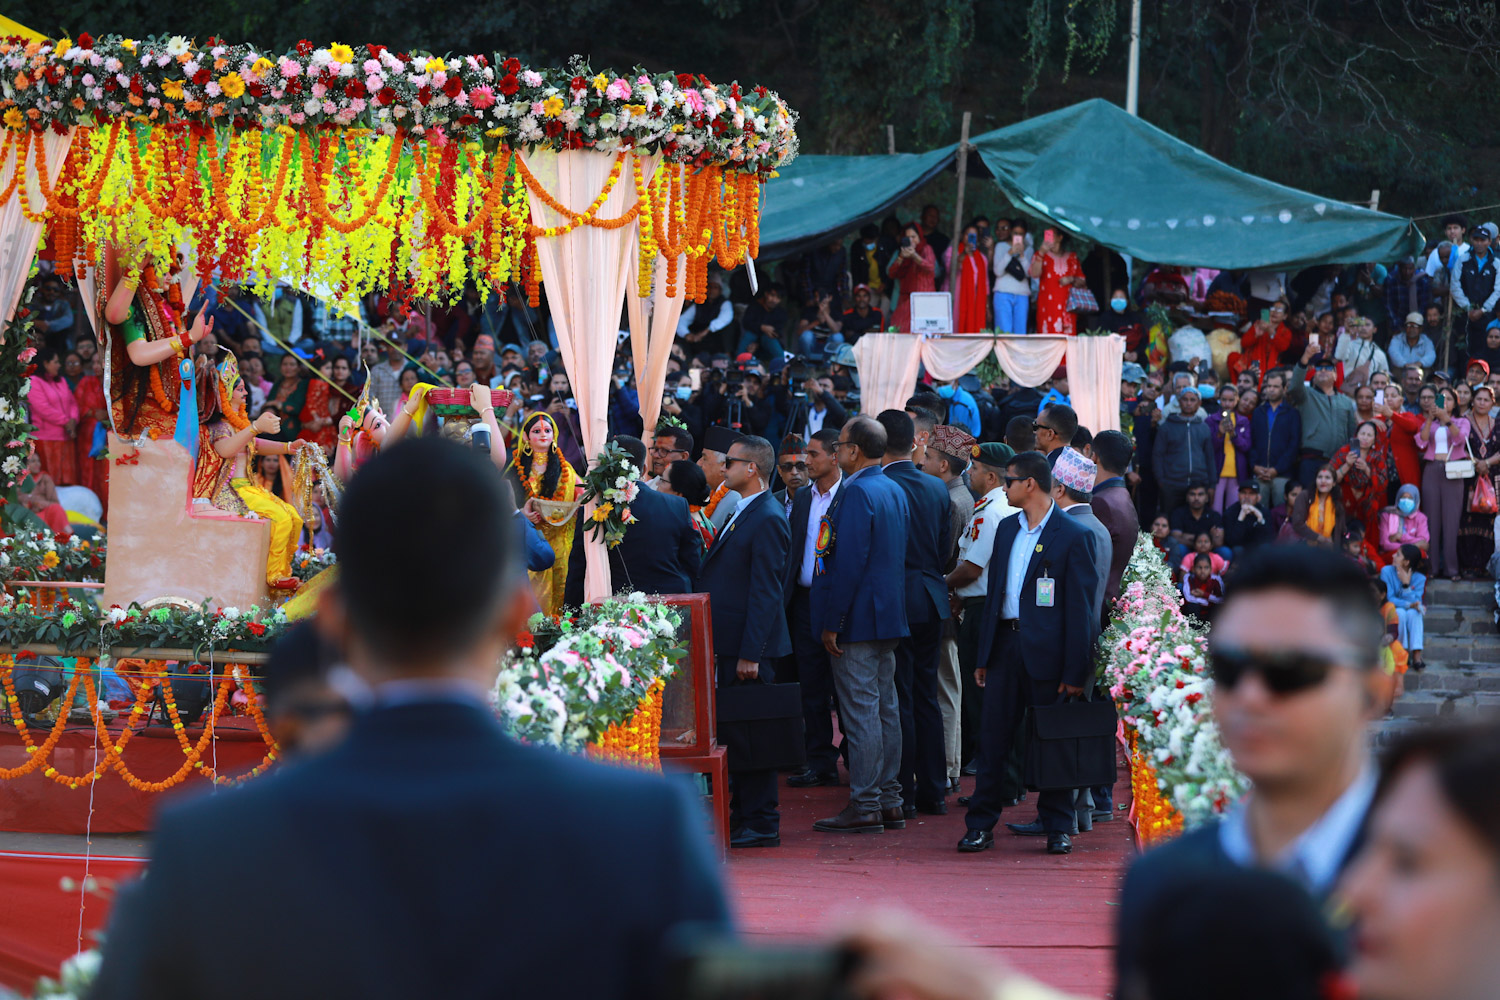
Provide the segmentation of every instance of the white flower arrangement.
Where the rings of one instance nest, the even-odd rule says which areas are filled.
[[[1101,679],[1120,708],[1124,722],[1136,733],[1137,749],[1149,758],[1157,774],[1159,787],[1189,827],[1221,813],[1247,790],[1250,784],[1236,769],[1222,745],[1210,709],[1213,685],[1207,664],[1207,629],[1181,612],[1182,595],[1172,583],[1170,570],[1148,536],[1143,533],[1129,562],[1111,624],[1098,641]]]

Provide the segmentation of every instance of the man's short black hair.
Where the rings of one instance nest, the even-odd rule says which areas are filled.
[[[647,468],[646,461],[647,450],[643,441],[636,437],[628,435],[617,435],[611,440],[623,448],[630,456],[633,463],[637,469],[643,471]]]
[[[1122,476],[1128,467],[1134,449],[1133,441],[1125,434],[1117,430],[1107,430],[1101,432],[1092,439],[1092,450],[1096,464],[1105,471]]]
[[[742,456],[749,459],[755,464],[764,483],[770,484],[776,467],[776,451],[766,438],[753,435],[743,435],[731,446],[743,449]]]
[[[866,459],[879,459],[885,455],[887,444],[887,435],[884,426],[873,418],[863,415],[858,415],[849,419],[843,428],[847,433],[847,441],[854,445]]]
[[[785,292],[783,286],[776,282],[769,282],[761,287],[758,298],[773,293],[785,298]]]
[[[887,409],[881,412],[877,419],[886,432],[885,453],[904,455],[912,451],[915,440],[915,424],[911,416],[902,410]]]
[[[932,410],[924,406],[918,406],[908,403],[905,409],[912,420],[916,431],[925,431],[930,434],[941,422],[936,413]]]
[[[1383,617],[1374,601],[1367,576],[1360,566],[1339,552],[1305,545],[1278,544],[1258,548],[1236,561],[1232,575],[1226,586],[1225,605],[1240,597],[1278,590],[1287,590],[1329,603],[1342,634],[1359,648],[1363,666],[1373,670],[1380,662],[1380,641],[1385,628]]]
[[[909,397],[904,405],[905,409],[909,410],[919,407],[924,408],[935,414],[940,414],[946,411],[948,401],[938,394],[930,391],[920,391]]]
[[[519,575],[511,493],[488,455],[437,437],[406,438],[372,460],[351,479],[340,508],[335,550],[341,568],[339,581],[352,631],[390,663],[423,663],[457,656],[471,649],[494,624],[500,607]],[[460,553],[464,558],[449,560],[419,586],[411,586],[413,568],[431,564],[434,553]]]
[[[832,428],[823,428],[809,436],[809,442],[816,440],[822,445],[824,451],[830,454],[834,454],[839,436],[839,431]]]
[[[1091,444],[1093,440],[1092,432],[1086,427],[1080,424],[1076,429],[1069,443],[1072,448],[1080,451]]]
[[[1007,464],[1007,472],[1010,476],[1034,479],[1039,489],[1049,494],[1052,487],[1052,469],[1045,456],[1040,452],[1035,450],[1018,453]]]
[[[1058,403],[1052,403],[1043,408],[1043,412],[1048,420],[1048,426],[1052,428],[1064,446],[1071,445],[1079,424],[1078,417],[1075,411],[1069,405]]]
[[[1467,232],[1469,228],[1466,215],[1461,214],[1451,214],[1443,218],[1442,225],[1444,229],[1451,224],[1455,224],[1461,226]]]
[[[1005,441],[1017,454],[1033,450],[1035,446],[1035,433],[1032,426],[1033,418],[1023,415],[1017,415],[1008,421],[1005,432]]]
[[[935,452],[943,463],[949,475],[957,476],[962,474],[969,467],[969,462],[965,460],[943,452]]]
[[[669,438],[673,440],[674,450],[680,451],[691,454],[694,442],[692,434],[685,427],[672,427],[668,428],[659,428],[654,435],[655,438]]]

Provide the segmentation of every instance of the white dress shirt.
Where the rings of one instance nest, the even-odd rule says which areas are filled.
[[[833,484],[826,493],[820,491],[817,481],[813,480],[810,484],[810,506],[805,535],[802,546],[802,557],[797,580],[798,586],[811,587],[815,566],[817,540],[821,521],[842,484],[841,476]]]
[[[1017,513],[1019,529],[1008,554],[1005,596],[1002,601],[1001,620],[1019,618],[1021,592],[1025,582],[1025,577],[1040,534],[1057,506],[1050,502],[1047,511],[1034,527],[1029,527],[1025,511],[1021,510]]]
[[[738,517],[750,504],[755,498],[766,492],[766,488],[763,485],[762,488],[754,493],[741,496],[740,500],[736,505],[733,512],[724,526],[720,534],[729,531]]]

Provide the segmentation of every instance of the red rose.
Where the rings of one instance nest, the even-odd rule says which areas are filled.
[[[309,56],[314,50],[315,46],[308,39],[302,39],[295,45],[295,51],[301,56]]]
[[[581,76],[574,76],[570,82],[570,90],[584,90],[587,86],[587,81]]]
[[[132,75],[129,85],[129,89],[132,94],[137,96],[141,96],[144,90],[142,82],[139,75]]]
[[[200,86],[206,85],[211,79],[211,73],[209,69],[205,68],[200,68],[192,77],[193,83]]]
[[[561,134],[564,127],[562,122],[554,119],[547,121],[544,127],[546,134],[550,137],[554,137]]]
[[[693,84],[693,74],[688,74],[680,73],[675,75],[679,88],[690,88]]]
[[[356,78],[348,81],[344,89],[346,96],[352,99],[364,98],[367,93],[364,83]]]
[[[258,637],[264,635],[267,629],[264,624],[257,622],[248,622],[247,627],[251,634]]]
[[[423,86],[418,91],[417,96],[419,103],[424,106],[428,105],[432,97],[431,89],[427,86]]]
[[[394,103],[396,99],[396,93],[392,87],[387,86],[380,89],[375,98],[383,105],[388,105]]]
[[[519,83],[515,77],[511,75],[506,75],[500,80],[498,85],[502,94],[509,97],[515,94],[519,89]]]
[[[463,127],[467,127],[475,125],[479,123],[480,119],[471,114],[463,114],[457,120],[458,124]]]
[[[370,57],[378,60],[385,50],[385,46],[372,43],[366,46],[368,52]]]
[[[504,65],[504,69],[507,74],[516,74],[522,69],[518,59],[512,57],[506,59]]]
[[[88,49],[92,48],[93,40],[91,36],[86,32],[80,34],[77,43],[78,47],[84,49]]]
[[[265,96],[266,88],[262,83],[250,83],[247,88],[252,97],[260,98]]]
[[[457,76],[452,76],[447,79],[442,88],[445,95],[451,98],[457,98],[463,89],[462,80]]]
[[[302,77],[298,77],[287,80],[284,89],[284,93],[289,96],[300,93],[302,86]]]

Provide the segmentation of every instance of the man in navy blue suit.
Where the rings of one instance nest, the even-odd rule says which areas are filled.
[[[807,787],[838,784],[838,753],[833,743],[834,688],[829,655],[821,640],[821,626],[815,624],[811,611],[811,589],[816,570],[816,550],[821,521],[841,487],[843,479],[837,456],[838,430],[825,428],[813,433],[806,446],[809,482],[795,494],[790,520],[791,539],[784,583],[787,617],[803,702],[807,769],[788,778],[789,787]]]
[[[1020,509],[1018,516],[1003,519],[996,530],[975,677],[984,690],[977,784],[968,804],[967,832],[957,845],[960,852],[978,852],[993,846],[993,828],[1000,818],[1005,760],[1028,706],[1052,704],[1067,696],[1080,696],[1094,668],[1092,639],[1098,627],[1093,606],[1099,579],[1089,532],[1082,524],[1060,512],[1051,497],[1052,474],[1048,459],[1039,452],[1024,452],[1007,462],[1004,484],[1008,503]],[[1069,854],[1075,818],[1072,790],[1047,790],[1038,794],[1039,821],[1046,831],[1048,853]]]
[[[919,813],[946,814],[947,773],[942,718],[938,697],[938,670],[943,624],[951,614],[942,570],[953,541],[949,536],[949,493],[942,481],[919,470],[912,460],[916,427],[910,414],[894,409],[881,412],[877,419],[888,434],[882,472],[905,493],[909,511],[904,578],[909,635],[898,643],[896,679],[902,726],[902,752],[900,773],[904,814],[908,819]]]
[[[840,708],[840,723],[849,752],[850,802],[838,815],[815,822],[815,829],[827,832],[878,832],[905,827],[899,778],[901,747],[900,715],[895,684],[895,651],[898,640],[907,635],[904,571],[909,510],[904,493],[879,467],[886,448],[886,430],[872,418],[861,416],[849,420],[840,430],[837,446],[840,465],[846,476],[820,526],[811,599],[813,619],[829,654]]]
[[[343,744],[231,791],[165,807],[154,831],[149,875],[119,894],[93,996],[101,1000],[191,998],[319,1000],[336,997],[394,1000],[431,996],[659,997],[665,941],[684,922],[728,928],[729,921],[698,803],[662,777],[516,743],[504,735],[488,703],[498,659],[525,621],[517,539],[501,474],[482,455],[437,438],[413,438],[385,451],[354,477],[342,503],[336,548],[342,570],[337,590],[325,593],[317,623],[372,691]],[[253,891],[197,919],[205,875],[230,858],[260,858]],[[631,899],[579,953],[581,900]],[[224,942],[254,940],[256,959],[224,974]],[[434,552],[454,553],[440,572],[413,583]],[[391,532],[392,510],[400,510],[413,530]]]
[[[725,481],[742,498],[705,556],[699,577],[699,591],[709,593],[718,686],[774,682],[772,662],[791,651],[782,592],[782,579],[790,540],[789,528],[779,503],[766,488],[777,458],[768,440],[748,435],[731,446],[726,458]],[[762,847],[779,845],[779,814],[775,770],[743,770],[730,758],[732,847]]]
[[[609,550],[612,591],[637,591],[647,594],[691,594],[699,569],[703,551],[702,538],[693,526],[686,501],[679,497],[654,491],[645,480],[638,480],[638,495],[629,506],[637,522],[631,525],[620,544]],[[645,444],[639,438],[621,435],[612,439],[627,451],[638,469],[646,469]]]

